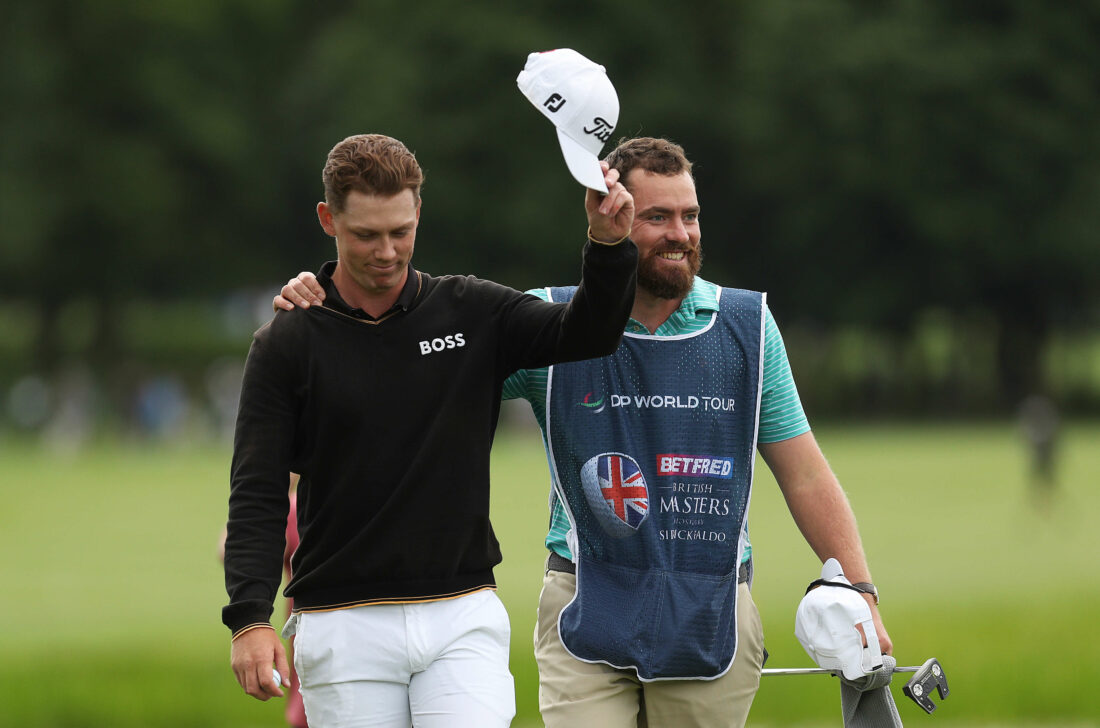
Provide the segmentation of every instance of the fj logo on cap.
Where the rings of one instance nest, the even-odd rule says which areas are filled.
[[[552,112],[558,112],[567,101],[559,93],[554,93],[542,104]]]

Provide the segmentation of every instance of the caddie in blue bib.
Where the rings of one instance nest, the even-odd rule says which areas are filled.
[[[742,535],[751,493],[761,391],[764,294],[723,288],[718,311],[706,329],[687,336],[660,337],[627,333],[615,355],[550,367],[546,416],[548,445],[557,491],[572,525],[569,539],[577,570],[577,593],[559,616],[559,633],[566,649],[580,660],[636,669],[641,680],[717,678],[729,669],[737,647],[736,608],[738,573],[744,548]],[[550,295],[555,302],[571,299],[574,288],[553,288]]]

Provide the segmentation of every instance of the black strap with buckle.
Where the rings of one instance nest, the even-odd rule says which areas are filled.
[[[551,550],[547,561],[546,570],[561,572],[572,574],[576,574],[576,565],[570,560]],[[742,563],[739,570],[738,579],[738,583],[744,583],[749,580],[751,573],[751,559]]]

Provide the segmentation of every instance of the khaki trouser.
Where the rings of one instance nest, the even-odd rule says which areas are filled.
[[[535,635],[535,651],[540,677],[539,700],[541,714],[547,728],[739,728],[745,724],[751,703],[758,688],[764,656],[762,623],[746,583],[739,584],[737,602],[738,642],[733,666],[722,677],[712,680],[664,680],[642,683],[634,671],[579,661],[566,651],[559,638],[557,626],[558,616],[575,592],[576,576],[565,572],[547,571],[540,597]]]

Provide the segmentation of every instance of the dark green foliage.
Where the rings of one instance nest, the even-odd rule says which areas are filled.
[[[575,281],[583,229],[582,192],[565,172],[551,129],[514,88],[528,51],[571,46],[607,65],[622,102],[618,134],[668,136],[683,144],[697,164],[707,257],[704,274],[724,283],[768,290],[781,323],[855,326],[904,342],[932,310],[945,312],[956,329],[981,316],[995,353],[990,373],[1003,405],[1047,385],[1041,359],[1052,334],[1095,330],[1100,291],[1100,81],[1100,1],[937,4],[914,2],[806,2],[591,3],[297,2],[65,2],[47,0],[6,8],[0,28],[0,267],[5,273],[5,298],[30,303],[38,313],[34,366],[49,371],[59,363],[58,316],[68,302],[85,299],[98,312],[89,356],[105,369],[123,354],[117,313],[127,300],[221,296],[231,289],[273,285],[334,255],[313,219],[321,163],[330,146],[351,132],[380,131],[399,137],[416,151],[428,173],[417,263],[430,272],[474,273],[522,287]],[[968,339],[960,335],[951,346],[965,357]]]

